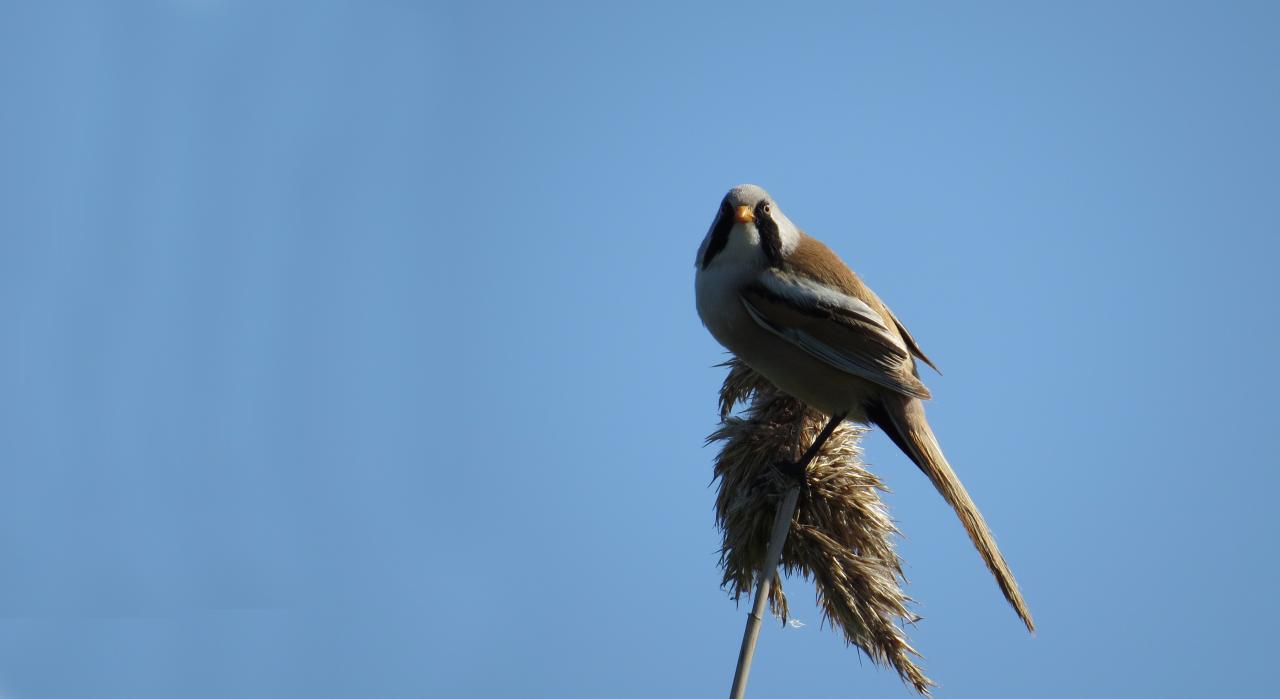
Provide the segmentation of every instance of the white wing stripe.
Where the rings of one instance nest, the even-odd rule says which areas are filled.
[[[775,272],[762,275],[760,280],[767,289],[776,295],[793,303],[801,308],[813,306],[825,306],[840,309],[887,331],[888,327],[883,318],[866,303],[814,280],[782,272]]]
[[[845,354],[805,332],[794,328],[782,328],[771,322],[745,298],[740,299],[750,316],[757,324],[786,341],[793,344],[812,356],[840,370],[869,380],[873,382],[918,398],[929,398],[928,393],[895,378],[885,371],[886,367],[875,367],[869,366]],[[885,363],[876,361],[880,366]]]

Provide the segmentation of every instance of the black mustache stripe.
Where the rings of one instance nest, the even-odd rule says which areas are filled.
[[[754,211],[756,227],[760,237],[760,245],[769,262],[771,267],[777,267],[781,265],[782,259],[781,255],[782,241],[778,226],[766,208],[769,204],[767,200],[757,204]]]
[[[716,255],[724,249],[728,242],[729,236],[734,223],[734,219],[727,200],[723,201],[713,225],[711,236],[701,263],[701,268],[705,270]]]

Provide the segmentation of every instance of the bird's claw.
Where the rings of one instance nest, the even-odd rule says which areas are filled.
[[[776,490],[780,485],[779,480],[785,491],[787,486],[795,485],[802,486],[806,485],[805,473],[795,461],[782,460],[773,463],[770,467],[759,473],[752,483],[751,489],[763,488],[769,490]]]
[[[805,470],[797,462],[790,460],[784,460],[773,463],[773,469],[785,478],[792,481],[797,484],[803,484],[805,481]]]

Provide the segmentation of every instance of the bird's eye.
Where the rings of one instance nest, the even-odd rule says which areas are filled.
[[[765,214],[767,214],[771,213],[771,206],[768,202],[764,203],[762,209]]]

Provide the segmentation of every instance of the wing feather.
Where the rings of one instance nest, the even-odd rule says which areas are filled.
[[[886,321],[870,306],[861,300],[816,282],[797,283],[794,279],[769,272],[757,283],[747,286],[740,297],[749,315],[759,325],[818,359],[841,371],[858,376],[902,394],[923,399],[931,397],[929,391],[912,372],[911,352],[888,328]]]
[[[918,343],[910,333],[902,322],[890,311],[886,308],[892,320],[908,348],[911,353],[933,369],[936,373],[942,373],[930,358],[923,353]]]

